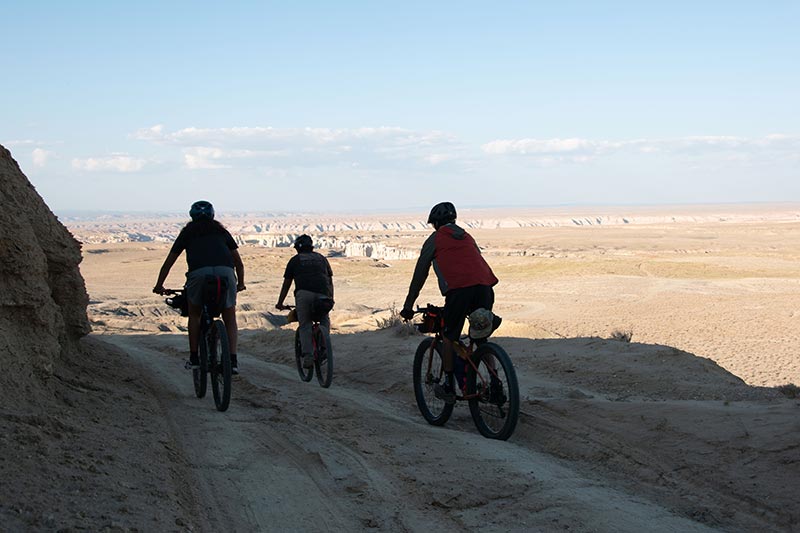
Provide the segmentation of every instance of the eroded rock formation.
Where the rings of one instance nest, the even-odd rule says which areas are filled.
[[[76,341],[90,330],[86,314],[88,296],[78,266],[81,260],[80,245],[54,215],[20,169],[8,150],[0,145],[0,362],[4,370],[0,373],[0,389],[15,402],[13,407],[21,408],[38,403],[47,392],[47,385],[52,376],[55,363],[64,352],[75,348]]]

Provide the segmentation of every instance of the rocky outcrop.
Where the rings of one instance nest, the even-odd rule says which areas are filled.
[[[344,248],[344,256],[349,257],[366,257],[376,259],[390,260],[407,259],[416,259],[420,252],[416,249],[412,249],[388,246],[378,242],[349,242]]]
[[[15,402],[13,408],[23,408],[28,404],[37,404],[43,395],[57,359],[66,351],[74,349],[77,340],[90,331],[86,311],[88,296],[78,266],[81,260],[80,245],[53,214],[20,169],[8,150],[0,145],[0,283],[0,362],[4,370],[0,373],[0,389]]]

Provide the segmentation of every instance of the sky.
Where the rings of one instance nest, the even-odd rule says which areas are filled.
[[[471,207],[800,201],[800,1],[549,2],[405,1],[401,2],[87,1],[0,1],[0,140],[53,210],[180,211],[199,198],[211,200],[219,211],[335,211],[427,208],[440,200]]]

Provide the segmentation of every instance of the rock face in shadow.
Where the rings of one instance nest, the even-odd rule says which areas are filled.
[[[88,297],[78,266],[81,260],[80,244],[57,219],[20,169],[8,150],[0,145],[0,362],[4,370],[0,373],[0,390],[6,391],[6,399],[14,399],[5,407],[20,410],[40,404],[48,394],[48,387],[57,358],[76,348],[76,341],[90,331],[86,313]]]

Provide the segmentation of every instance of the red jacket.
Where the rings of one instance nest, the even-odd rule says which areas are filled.
[[[453,289],[480,285],[493,286],[499,282],[488,264],[483,258],[475,241],[467,232],[452,222],[441,227],[428,238],[423,245],[412,279],[404,308],[411,309],[427,278],[431,263],[438,278],[440,291],[443,296]]]

